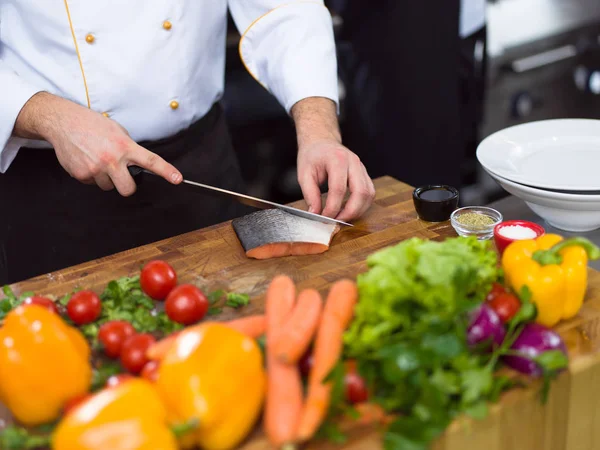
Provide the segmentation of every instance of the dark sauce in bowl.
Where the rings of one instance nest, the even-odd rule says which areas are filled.
[[[430,222],[441,222],[449,220],[451,213],[458,207],[459,193],[457,189],[451,186],[443,185],[428,185],[416,188],[413,193],[413,200],[415,208],[420,219]]]

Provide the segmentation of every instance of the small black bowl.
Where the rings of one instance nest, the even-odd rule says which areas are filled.
[[[458,206],[459,198],[459,192],[456,188],[446,185],[427,185],[416,188],[413,192],[413,200],[415,208],[420,219],[429,222],[443,222],[449,220],[452,213]]]

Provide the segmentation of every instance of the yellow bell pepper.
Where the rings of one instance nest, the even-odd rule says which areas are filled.
[[[183,448],[190,448],[195,445],[205,450],[224,450],[236,447],[250,432],[260,413],[265,396],[266,380],[262,354],[256,342],[237,331],[218,323],[205,323],[185,330],[178,335],[161,361],[156,385],[175,423],[196,419],[198,423],[198,428],[182,437],[179,441]]]
[[[518,293],[526,285],[532,295],[531,301],[537,306],[537,315],[536,322],[549,327],[556,325],[561,320],[568,319],[576,315],[582,306],[587,287],[587,264],[589,259],[600,259],[600,249],[587,239],[579,237],[564,240],[561,236],[554,234],[546,234],[534,240],[519,240],[512,243],[505,249],[501,261],[506,281]]]
[[[33,426],[50,422],[58,418],[64,405],[70,400],[86,393],[91,383],[92,371],[90,360],[90,348],[83,336],[77,329],[71,327],[56,314],[42,307],[34,305],[16,307],[6,316],[0,332],[0,401],[4,403],[18,421],[25,425]]]
[[[58,425],[52,437],[52,450],[178,450],[177,440],[174,433],[169,428],[166,408],[152,383],[144,379],[135,378],[124,382],[114,387],[105,388],[69,412]]]

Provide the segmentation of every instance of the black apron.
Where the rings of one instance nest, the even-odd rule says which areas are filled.
[[[390,175],[414,186],[445,183],[459,187],[465,158],[464,111],[462,105],[464,101],[460,79],[461,49],[464,45],[459,36],[460,0],[428,1],[370,0],[372,1],[347,1],[342,5],[343,29],[340,36],[339,57],[340,74],[347,92],[343,130],[344,142],[361,157],[372,177]]]
[[[186,185],[175,186],[159,177],[143,174],[136,177],[137,191],[132,197],[121,197],[116,190],[105,192],[94,185],[85,185],[70,177],[59,164],[53,150],[22,148],[5,174],[0,174],[0,202],[3,212],[0,222],[0,284],[12,283],[57,270],[225,221],[248,212],[247,208],[227,199],[220,199]],[[244,191],[244,185],[236,156],[232,147],[222,108],[217,103],[204,117],[187,129],[167,139],[139,144],[161,156],[180,170],[185,178],[237,191]]]

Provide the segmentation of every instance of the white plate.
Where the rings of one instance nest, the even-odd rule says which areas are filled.
[[[528,123],[504,129],[489,136],[480,143],[477,150],[478,160],[487,171],[514,182],[537,188],[572,191],[600,191],[600,120],[584,119],[556,119]]]
[[[562,230],[581,233],[591,231],[600,228],[600,195],[570,194],[549,191],[530,187],[507,180],[489,171],[487,172],[508,192],[523,200],[531,210],[554,227]]]

